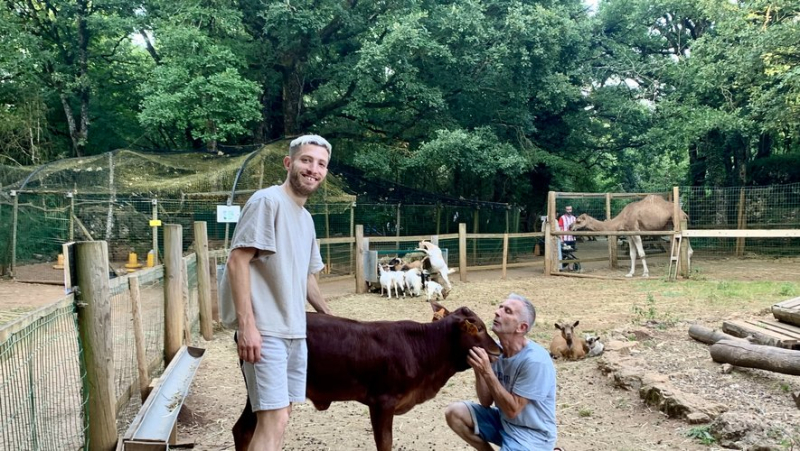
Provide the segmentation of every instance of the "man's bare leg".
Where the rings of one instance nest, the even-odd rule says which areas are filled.
[[[257,423],[248,451],[279,451],[282,449],[285,430],[288,423],[291,410],[291,405],[281,409],[261,411],[256,411]]]
[[[448,426],[460,437],[470,445],[476,449],[482,451],[493,451],[492,446],[474,433],[474,423],[468,407],[462,402],[457,402],[449,405],[445,411],[445,415]]]

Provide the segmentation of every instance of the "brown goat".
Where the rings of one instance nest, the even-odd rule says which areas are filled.
[[[573,325],[568,323],[563,324],[555,323],[555,328],[561,330],[553,338],[550,345],[550,353],[553,359],[563,358],[569,360],[574,360],[583,359],[586,354],[584,346],[584,340],[574,334],[574,328],[579,325],[579,321],[575,321]]]

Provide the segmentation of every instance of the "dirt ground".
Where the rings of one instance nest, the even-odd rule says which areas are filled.
[[[651,278],[624,279],[628,266],[623,260],[618,270],[601,263],[584,264],[582,275],[612,278],[542,277],[541,266],[510,269],[506,280],[501,280],[499,271],[470,272],[466,283],[452,275],[454,289],[444,304],[452,309],[467,305],[489,323],[497,304],[511,291],[530,297],[537,309],[537,323],[529,337],[546,348],[553,334],[554,321],[580,320],[579,332],[599,333],[604,339],[633,340],[633,333],[644,331],[653,338],[639,340],[632,353],[645,371],[664,374],[676,388],[710,402],[720,402],[742,417],[753,415],[767,419],[763,430],[756,433],[760,443],[778,450],[800,449],[800,413],[789,394],[800,390],[800,377],[737,367],[727,375],[709,358],[708,347],[689,338],[686,330],[694,323],[717,329],[725,319],[767,317],[772,304],[800,295],[800,259],[695,259],[691,281],[665,282],[666,258],[650,258]],[[559,445],[567,450],[696,450],[719,449],[719,445],[706,446],[686,435],[696,426],[670,418],[646,406],[635,391],[620,390],[598,369],[602,357],[573,362],[557,362],[558,380],[557,406]],[[213,341],[194,344],[208,349],[191,387],[177,437],[195,442],[197,450],[233,450],[230,431],[244,404],[245,392],[230,331],[218,330]],[[308,451],[374,449],[367,407],[353,402],[333,404],[327,412],[317,412],[310,403],[295,405],[283,449]],[[455,375],[435,398],[394,419],[394,450],[469,450],[447,427],[442,413],[450,402],[475,398],[471,370]],[[430,307],[421,299],[388,300],[376,294],[354,295],[354,281],[322,282],[322,289],[336,314],[363,320],[410,319],[426,323],[431,317]],[[63,297],[63,288],[53,285],[34,285],[0,280],[0,324]],[[769,281],[770,290],[755,289]],[[590,253],[584,248],[578,250],[579,257]]]
[[[653,337],[637,343],[632,353],[646,371],[666,375],[675,387],[709,402],[723,402],[731,412],[770,419],[757,442],[785,450],[800,447],[800,413],[789,394],[800,389],[800,378],[760,370],[739,368],[726,375],[709,357],[708,346],[688,338],[687,330],[692,323],[719,329],[724,319],[766,316],[771,304],[799,295],[800,259],[757,260],[717,260],[694,263],[693,281],[664,282],[664,264],[651,264],[651,279],[623,279],[625,269],[611,270],[598,267],[586,272],[616,277],[610,280],[583,278],[543,277],[539,268],[510,269],[507,280],[501,280],[499,271],[471,272],[466,283],[453,276],[454,290],[444,303],[448,307],[468,306],[489,322],[497,305],[511,291],[530,297],[537,309],[537,323],[530,338],[546,347],[554,333],[553,322],[564,320],[580,320],[579,332],[597,332],[606,339],[633,340],[633,331],[643,330]],[[557,362],[558,445],[567,450],[685,450],[718,449],[718,445],[707,446],[686,435],[695,426],[668,417],[647,407],[636,393],[619,389],[597,368],[602,357],[573,362]],[[179,428],[179,438],[195,440],[197,450],[233,450],[230,431],[244,404],[245,392],[230,331],[218,331],[213,341],[197,344],[208,349],[186,401],[190,413]],[[284,450],[333,450],[374,449],[367,407],[357,403],[334,403],[328,411],[317,412],[309,402],[294,406]],[[446,426],[442,412],[450,402],[474,398],[474,377],[470,370],[455,375],[435,398],[394,419],[394,450],[470,450]],[[364,320],[409,319],[429,322],[432,311],[423,298],[390,300],[375,294],[353,295],[353,281],[321,284],[335,314]],[[772,292],[752,298],[746,290],[685,296],[677,289],[703,284],[715,293],[738,280],[745,285],[784,280]]]

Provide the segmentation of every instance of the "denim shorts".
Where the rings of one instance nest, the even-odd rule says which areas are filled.
[[[501,446],[500,451],[552,451],[552,446],[547,448],[537,447],[532,448],[530,444],[522,443],[515,437],[509,434],[503,425],[499,409],[495,407],[485,407],[480,404],[472,402],[465,402],[470,412],[474,425],[474,433],[487,442]]]
[[[244,362],[242,368],[246,382],[248,394],[251,401],[253,411],[274,410],[285,408],[292,403],[301,403],[305,401],[307,365],[307,348],[305,339],[287,339],[262,335],[261,359],[255,364]]]

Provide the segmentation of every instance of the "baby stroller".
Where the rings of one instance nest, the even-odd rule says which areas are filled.
[[[570,263],[571,260],[578,260],[574,253],[576,251],[573,247],[563,243],[561,243],[562,263],[564,269],[570,271],[579,272],[581,269],[581,265],[577,261]]]

